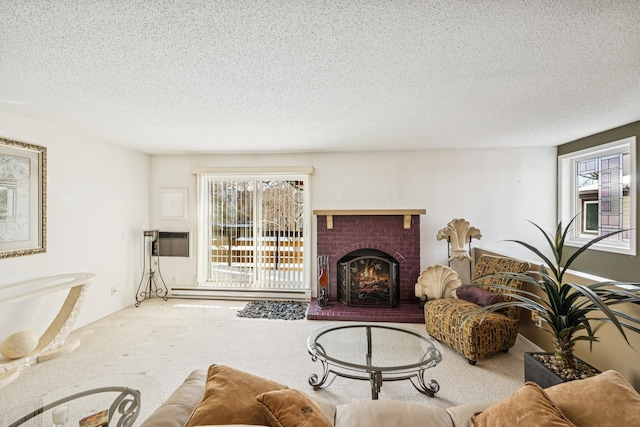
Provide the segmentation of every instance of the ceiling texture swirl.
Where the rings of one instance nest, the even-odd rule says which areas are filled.
[[[278,153],[348,151],[450,149],[554,146],[640,119],[640,3],[636,0],[432,0],[278,0],[173,0],[50,0],[0,0],[0,111],[76,131],[89,137],[154,154],[223,153]],[[0,119],[0,137],[5,133]]]

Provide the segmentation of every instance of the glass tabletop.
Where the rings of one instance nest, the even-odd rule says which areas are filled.
[[[310,353],[329,362],[343,367],[369,371],[374,370],[385,372],[396,371],[434,366],[442,360],[442,348],[439,343],[430,337],[413,331],[392,326],[365,324],[330,326],[315,331],[308,339],[307,345]]]
[[[17,302],[34,296],[40,293],[46,293],[68,288],[79,285],[89,283],[96,275],[92,273],[71,273],[58,275],[43,277],[6,285],[0,286],[0,304],[12,302]]]
[[[139,426],[163,400],[161,384],[155,378],[142,374],[120,374],[94,378],[61,388],[19,405],[10,408],[0,407],[0,426],[52,427],[53,413],[57,408],[67,406],[69,426],[79,426],[82,419],[111,410],[108,416],[111,421],[109,426]],[[22,421],[34,414],[32,418]]]

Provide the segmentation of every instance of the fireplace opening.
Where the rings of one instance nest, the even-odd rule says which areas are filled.
[[[393,257],[386,253],[375,249],[361,249],[349,253],[338,261],[337,276],[337,297],[339,301],[349,306],[368,306],[391,307],[395,306],[399,299],[399,264]]]

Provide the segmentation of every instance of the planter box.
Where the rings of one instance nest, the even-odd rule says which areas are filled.
[[[540,385],[541,387],[546,388],[559,384],[565,381],[542,363],[535,359],[533,355],[542,354],[551,354],[542,352],[538,353],[530,352],[524,352],[524,370],[525,382],[532,381]],[[580,359],[580,363],[582,363],[599,373],[599,371]]]

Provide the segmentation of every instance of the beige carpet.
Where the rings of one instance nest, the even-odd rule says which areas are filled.
[[[242,318],[235,315],[246,302],[181,299],[151,299],[143,302],[138,308],[131,307],[74,331],[69,339],[81,339],[81,347],[66,356],[26,368],[15,381],[0,390],[0,413],[43,394],[84,381],[115,383],[141,389],[143,402],[142,419],[177,387],[193,369],[205,369],[212,363],[227,365],[269,378],[337,404],[371,398],[368,382],[337,378],[328,388],[316,391],[307,382],[311,374],[321,374],[321,364],[311,360],[306,347],[307,337],[316,329],[336,322],[304,320],[292,321]],[[538,350],[520,337],[512,349],[472,366],[461,356],[445,347],[443,361],[429,371],[427,376],[437,380],[442,388],[433,399],[417,392],[408,380],[383,383],[379,399],[392,399],[443,407],[475,401],[492,401],[507,397],[523,384],[523,352]],[[395,324],[409,329],[424,333],[424,326],[419,324]]]

